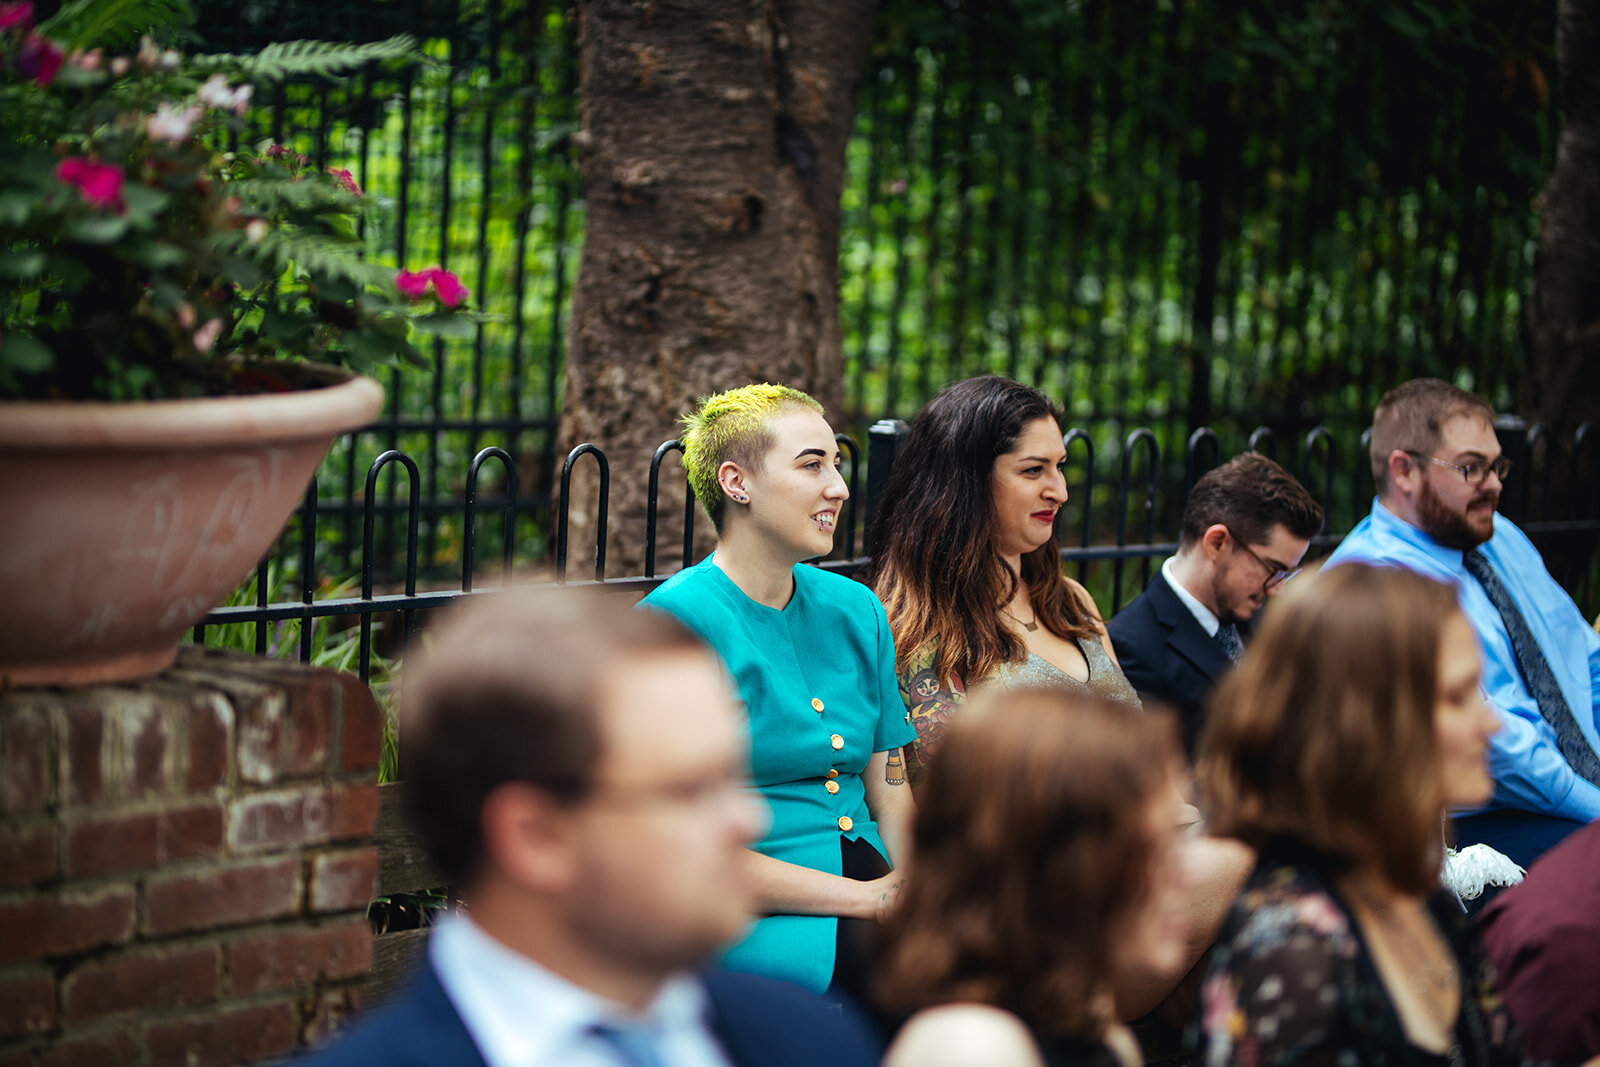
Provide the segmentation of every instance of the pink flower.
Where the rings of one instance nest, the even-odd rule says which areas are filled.
[[[146,117],[146,133],[153,140],[175,143],[188,140],[194,123],[202,114],[201,108],[195,104],[180,109],[175,105],[164,103],[159,105],[156,114]]]
[[[16,58],[16,64],[19,71],[40,86],[46,86],[53,81],[63,61],[63,53],[54,43],[32,32],[25,41]]]
[[[193,339],[195,347],[198,352],[209,352],[214,345],[222,329],[222,321],[218,318],[213,318],[200,327],[195,333]]]
[[[268,158],[286,158],[292,155],[291,150],[285,146],[280,144],[272,144],[266,149],[265,154]]]
[[[410,299],[421,299],[426,295],[431,278],[431,270],[416,272],[402,269],[396,275],[394,280],[397,290],[404,296]]]
[[[469,291],[453,273],[442,269],[435,269],[433,277],[433,284],[437,297],[446,308],[454,309],[464,302],[469,295]]]
[[[351,173],[348,169],[330,167],[326,169],[337,181],[345,189],[355,195],[362,195],[362,192]]]
[[[416,300],[425,297],[431,287],[435,296],[446,308],[455,309],[469,297],[469,291],[455,274],[438,266],[431,266],[418,271],[400,270],[395,277],[396,288],[406,298]]]
[[[15,27],[26,29],[31,27],[33,18],[33,5],[30,0],[21,0],[21,2],[0,2],[0,32]]]
[[[83,159],[70,157],[60,161],[55,168],[55,174],[58,180],[77,187],[86,202],[96,207],[107,207],[121,209],[124,175],[120,168]]]

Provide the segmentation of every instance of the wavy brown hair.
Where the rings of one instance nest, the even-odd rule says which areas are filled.
[[[991,480],[996,459],[1012,450],[1025,427],[1039,418],[1060,419],[1056,406],[1038,390],[1006,378],[986,375],[952,384],[929,402],[914,421],[887,480],[874,522],[876,545],[866,579],[884,603],[894,638],[899,669],[931,641],[938,644],[934,668],[942,682],[957,674],[971,684],[1001,665],[1026,658],[1025,643],[1000,622],[998,612],[1015,595],[1017,579],[994,548],[996,518]],[[1022,557],[1020,570],[1039,624],[1063,639],[1097,636],[1093,607],[1076,596],[1062,573],[1058,544],[1053,534],[1047,543]]]
[[[1272,606],[1241,664],[1227,675],[1213,695],[1199,745],[1197,775],[1215,833],[1234,836],[1258,847],[1271,837],[1290,837],[1324,854],[1345,870],[1374,865],[1398,888],[1422,894],[1438,883],[1444,794],[1438,771],[1434,723],[1442,631],[1459,610],[1453,589],[1406,570],[1347,563],[1297,583]]]
[[[1098,697],[1039,687],[991,695],[954,723],[918,797],[912,854],[898,907],[882,928],[873,992],[880,1007],[896,1018],[949,1002],[978,1002],[1006,1009],[1046,1036],[1100,1039],[1111,1020],[1099,994],[1110,983],[1113,931],[1145,897],[1154,847],[1147,823],[1147,805],[1168,782],[1176,751],[1171,724],[1165,717],[1138,715]]]

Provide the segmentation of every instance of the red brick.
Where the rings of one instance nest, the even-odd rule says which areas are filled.
[[[285,1056],[296,1047],[298,1031],[298,1012],[292,1002],[280,1002],[225,1011],[212,1011],[189,1018],[150,1024],[144,1031],[148,1067],[226,1067]]]
[[[0,704],[0,813],[11,815],[45,809],[52,799],[51,778],[51,732],[48,716],[37,708],[18,705],[13,699]]]
[[[341,674],[340,679],[343,691],[343,731],[341,747],[341,768],[352,771],[371,771],[377,769],[381,758],[385,720],[384,711],[370,689],[355,675]]]
[[[63,872],[67,877],[80,878],[153,868],[158,860],[158,819],[154,812],[124,813],[119,812],[84,820],[68,827],[63,858]]]
[[[132,935],[134,923],[134,893],[129,887],[115,886],[92,892],[37,894],[0,901],[0,930],[6,934],[0,941],[0,965],[25,961],[37,961],[78,952],[101,945],[125,942]]]
[[[334,682],[318,672],[305,671],[281,678],[287,699],[288,743],[282,770],[288,776],[321,775],[326,768],[329,744],[333,733],[337,691]]]
[[[61,795],[66,804],[95,803],[102,799],[105,789],[104,759],[105,755],[105,723],[102,708],[91,704],[77,704],[63,708],[63,769],[61,777]]]
[[[295,857],[151,878],[146,886],[144,928],[147,934],[160,935],[276,918],[297,911],[301,894],[300,863]]]
[[[378,857],[375,849],[368,848],[318,855],[311,859],[308,901],[310,911],[316,913],[366,908],[376,893],[378,870]]]
[[[203,802],[164,809],[159,813],[157,846],[158,862],[165,864],[212,855],[221,849],[224,839],[224,819],[222,806],[215,802]]]
[[[263,689],[254,699],[242,704],[236,704],[237,718],[236,750],[238,775],[241,781],[266,785],[277,780],[283,762],[286,702],[282,692],[275,689]]]
[[[169,742],[169,721],[161,702],[146,694],[141,694],[139,700],[125,699],[119,703],[115,720],[121,741],[119,767],[123,796],[142,797],[167,792],[171,783],[173,746]]]
[[[38,1061],[39,1067],[127,1067],[136,1063],[137,1047],[131,1033],[124,1031],[62,1041],[43,1050]]]
[[[238,853],[261,852],[302,845],[369,837],[376,822],[378,802],[376,784],[357,784],[327,788],[257,794],[236,800],[230,807],[229,846]]]
[[[0,1041],[47,1033],[54,1028],[56,1019],[54,975],[44,968],[31,968],[0,977]]]
[[[373,937],[370,924],[363,915],[357,919],[294,931],[274,930],[271,934],[246,938],[235,942],[228,949],[229,972],[232,978],[232,993],[236,996],[270,991],[295,986],[306,986],[321,981],[363,977],[371,969]]]
[[[356,989],[344,989],[325,992],[316,1002],[312,1016],[301,1029],[300,1042],[302,1046],[319,1046],[325,1044],[348,1024],[352,1017],[359,1012],[361,1004],[361,992]]]
[[[0,827],[0,888],[14,888],[25,887],[51,880],[57,874],[57,854],[55,825],[50,822],[35,822],[29,825],[12,822]]]
[[[185,720],[187,736],[184,788],[191,793],[218,786],[228,781],[232,763],[232,739],[234,719],[232,708],[221,696],[214,693],[206,693],[192,702]]]
[[[121,954],[77,968],[62,981],[62,1013],[69,1028],[108,1015],[135,1010],[185,1006],[214,1000],[218,993],[220,948],[214,944],[182,949],[163,949]]]

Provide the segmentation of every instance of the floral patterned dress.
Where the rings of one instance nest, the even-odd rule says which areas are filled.
[[[1355,921],[1335,888],[1327,859],[1294,842],[1269,842],[1221,932],[1200,997],[1200,1017],[1190,1033],[1191,1053],[1203,1067],[1291,1065],[1350,1067],[1447,1064],[1451,1067],[1493,1067],[1521,1063],[1521,1041],[1495,987],[1492,971],[1457,903],[1443,892],[1430,899],[1429,908],[1456,957],[1464,986],[1451,1051],[1443,1057],[1411,1045]]]

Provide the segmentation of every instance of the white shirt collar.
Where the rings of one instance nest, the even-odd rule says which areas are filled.
[[[1161,573],[1174,592],[1210,637],[1215,637],[1220,627],[1220,621],[1217,616],[1188,591],[1176,576],[1174,567],[1175,557],[1170,557],[1162,564]]]
[[[708,998],[702,983],[689,973],[669,978],[653,1001],[639,1013],[574,984],[491,937],[460,911],[437,922],[429,937],[429,958],[445,991],[489,1067],[599,1067],[622,1062],[592,1030],[597,1022],[639,1022],[656,1030],[667,1063],[728,1067],[728,1061],[706,1026]]]

